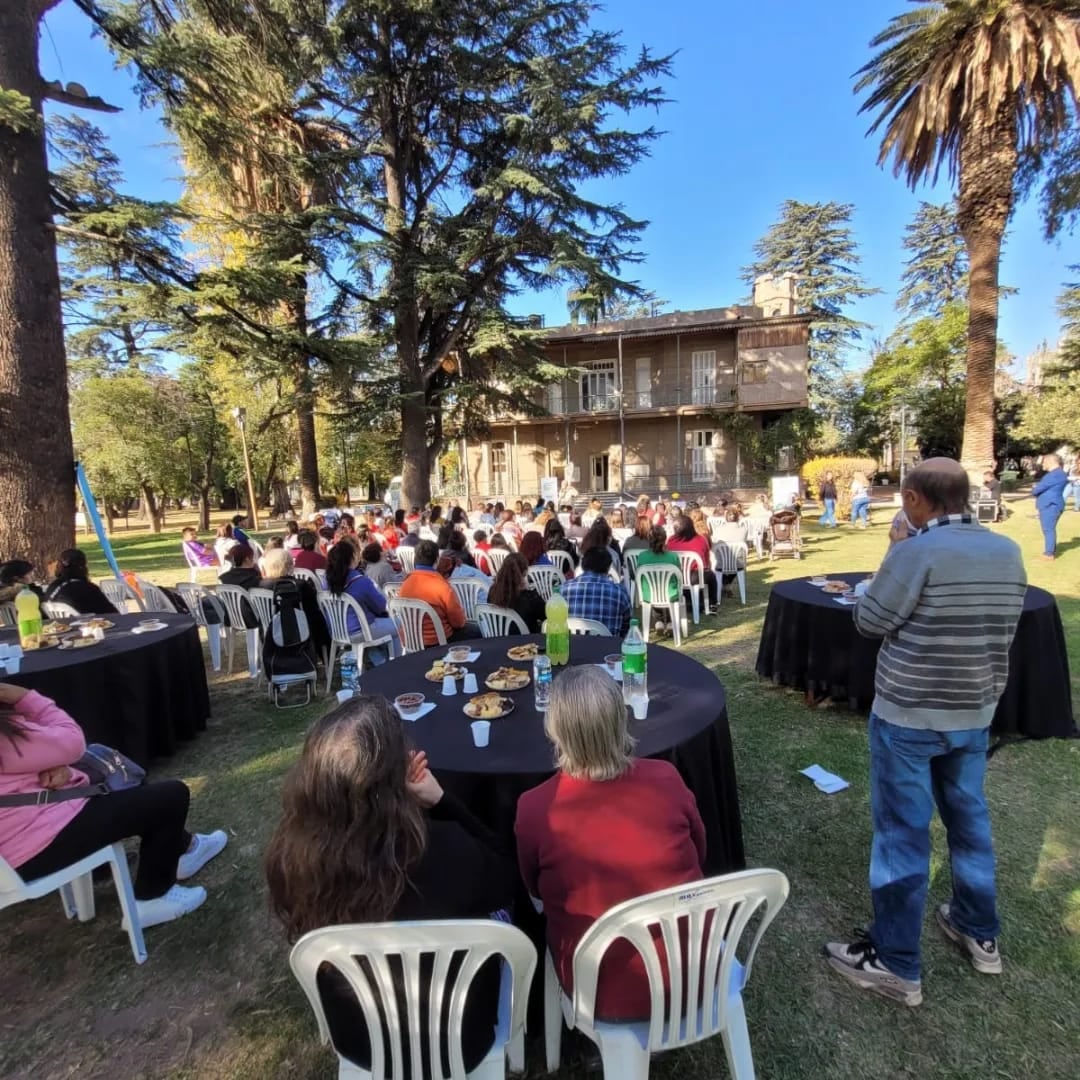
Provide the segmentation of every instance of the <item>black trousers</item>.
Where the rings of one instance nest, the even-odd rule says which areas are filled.
[[[191,837],[185,828],[190,798],[188,787],[179,780],[166,780],[91,798],[77,815],[42,852],[17,868],[23,880],[32,880],[58,871],[108,845],[135,836],[141,837],[138,869],[133,888],[137,899],[146,900],[161,896],[176,882],[177,862],[190,845]]]

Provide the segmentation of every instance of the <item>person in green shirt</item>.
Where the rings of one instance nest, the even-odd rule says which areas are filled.
[[[662,528],[652,527],[648,538],[649,548],[638,555],[636,564],[639,569],[649,565],[668,565],[675,569],[678,576],[669,586],[669,600],[673,602],[680,598],[681,590],[681,565],[679,557],[675,552],[666,550],[666,533]],[[642,599],[647,603],[652,602],[647,583],[639,582]]]

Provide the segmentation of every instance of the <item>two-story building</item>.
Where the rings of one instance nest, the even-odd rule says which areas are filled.
[[[742,462],[736,441],[724,432],[721,417],[744,412],[757,426],[768,425],[790,410],[807,406],[808,333],[812,315],[797,313],[794,276],[756,281],[753,305],[674,313],[609,323],[553,328],[543,338],[548,361],[567,372],[534,403],[547,410],[544,416],[510,415],[491,421],[489,438],[467,443],[467,486],[472,498],[499,499],[536,498],[545,477],[571,481],[581,493],[703,492],[742,486],[750,464]]]

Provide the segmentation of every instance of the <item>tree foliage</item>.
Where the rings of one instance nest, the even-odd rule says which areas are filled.
[[[908,319],[939,315],[946,306],[965,302],[968,282],[968,261],[954,203],[942,205],[921,202],[912,221],[906,226],[903,246],[908,254],[902,279],[902,288],[897,300],[897,307]]]
[[[795,274],[799,308],[819,315],[811,326],[809,356],[810,391],[812,402],[828,413],[832,394],[843,367],[846,350],[859,341],[866,326],[845,313],[853,302],[874,295],[878,290],[870,287],[860,272],[861,259],[851,223],[854,206],[841,203],[804,203],[789,199],[780,206],[780,218],[754,246],[754,261],[743,269],[744,280],[749,284],[762,275]]]

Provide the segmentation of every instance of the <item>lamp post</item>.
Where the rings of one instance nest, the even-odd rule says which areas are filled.
[[[249,452],[246,437],[246,408],[239,406],[233,408],[232,414],[238,425],[241,438],[249,502],[249,517],[252,529],[259,529],[257,505]]]
[[[900,427],[900,453],[899,476],[900,484],[902,489],[906,474],[907,426],[909,418],[915,419],[910,415],[908,405],[901,405],[898,410],[894,410],[892,415],[894,420],[899,419]]]

